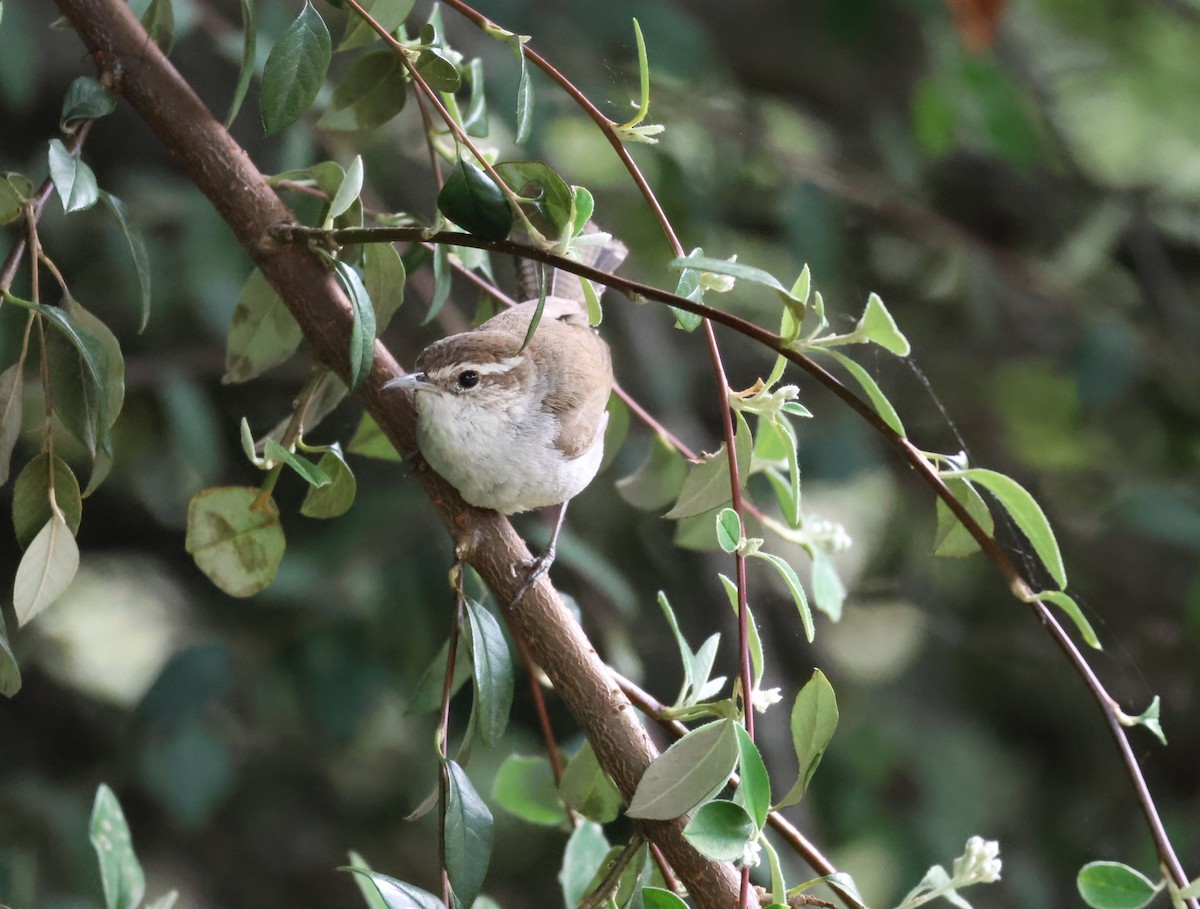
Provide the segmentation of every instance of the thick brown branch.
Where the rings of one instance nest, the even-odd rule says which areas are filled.
[[[209,199],[295,316],[317,359],[346,379],[351,316],[350,308],[331,273],[305,244],[277,243],[270,228],[294,219],[246,154],[216,120],[156,46],[122,0],[59,0],[59,7],[86,44],[103,73],[159,137],[185,174]],[[657,752],[632,708],[547,579],[542,579],[506,617],[586,732],[602,764],[627,798]],[[460,557],[474,566],[501,602],[510,602],[521,583],[513,568],[531,557],[527,548],[502,515],[469,507],[432,471],[422,467],[416,473],[432,504],[454,537]],[[731,867],[703,859],[681,836],[682,821],[645,824],[646,834],[659,845],[701,908],[728,909],[738,900],[738,876]],[[415,450],[414,413],[406,395],[381,393],[382,384],[400,372],[397,362],[378,344],[372,370],[363,382],[359,396],[399,451]]]

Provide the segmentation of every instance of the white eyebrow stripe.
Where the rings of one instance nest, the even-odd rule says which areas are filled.
[[[481,362],[464,361],[441,367],[431,374],[430,378],[439,379],[465,371],[475,371],[482,376],[507,372],[519,365],[525,358],[522,353],[499,361]]]

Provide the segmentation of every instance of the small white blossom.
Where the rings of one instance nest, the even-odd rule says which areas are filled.
[[[782,699],[781,689],[777,687],[765,689],[760,688],[753,691],[752,703],[755,710],[760,713],[764,713],[772,706],[780,702]]]
[[[977,835],[968,840],[965,853],[953,862],[953,876],[957,887],[975,883],[990,883],[999,880],[1002,864],[999,854],[999,842],[994,840],[985,840]]]
[[[737,863],[741,867],[756,867],[760,864],[762,848],[757,839],[747,841],[743,849],[742,855]]]

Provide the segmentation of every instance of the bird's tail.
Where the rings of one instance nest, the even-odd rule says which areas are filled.
[[[582,241],[575,246],[580,262],[612,275],[628,255],[628,250],[624,243],[599,229],[594,223],[590,222],[584,228]],[[583,304],[586,300],[581,278],[573,273],[550,268],[547,295],[571,299]],[[521,257],[517,259],[518,284],[522,300],[538,299],[541,291],[541,263]],[[591,282],[597,296],[604,294],[605,286],[596,282]]]

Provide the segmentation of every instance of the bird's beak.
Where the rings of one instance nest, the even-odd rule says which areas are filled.
[[[429,382],[425,373],[419,371],[402,375],[386,382],[383,387],[384,390],[398,388],[413,391],[434,389],[436,387],[433,383]]]

